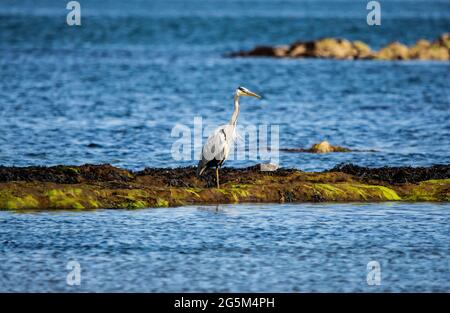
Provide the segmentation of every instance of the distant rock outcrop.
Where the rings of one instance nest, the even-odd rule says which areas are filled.
[[[345,39],[333,38],[326,38],[313,41],[302,41],[296,42],[291,45],[275,46],[260,46],[248,51],[243,51],[232,53],[229,56],[236,57],[265,57],[288,58],[316,58],[347,59],[365,59],[388,60],[431,60],[448,61],[450,58],[450,33],[445,33],[436,40],[431,42],[423,39],[419,40],[414,46],[409,47],[398,42],[391,43],[377,51],[373,51],[368,45],[361,41],[350,41]]]

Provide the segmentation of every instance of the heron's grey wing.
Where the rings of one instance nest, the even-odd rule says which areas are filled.
[[[220,127],[214,131],[212,135],[210,135],[203,146],[201,154],[201,158],[198,165],[197,172],[200,175],[206,167],[209,162],[214,159],[218,160],[222,160],[226,158],[227,145],[227,141],[226,132],[224,131],[224,127]]]
[[[213,134],[209,136],[202,150],[202,157],[209,161],[213,159],[220,160],[224,159],[224,151],[227,145],[227,141],[226,132],[224,131],[224,127],[219,127],[221,128],[216,129]]]

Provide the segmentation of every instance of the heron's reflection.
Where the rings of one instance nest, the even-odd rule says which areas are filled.
[[[205,211],[213,213],[225,213],[225,209],[221,208],[219,204],[215,205],[217,206],[208,206],[198,207],[196,208],[200,211]]]
[[[198,207],[196,208],[200,211],[206,211],[211,213],[220,214],[231,216],[236,216],[240,215],[240,214],[239,210],[235,207],[226,205],[227,206],[216,204],[218,205],[212,206],[204,206]]]

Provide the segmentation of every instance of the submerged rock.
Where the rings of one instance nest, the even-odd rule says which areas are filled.
[[[372,51],[368,45],[361,41],[350,41],[345,39],[335,38],[325,38],[314,41],[299,41],[287,46],[260,46],[248,51],[243,51],[232,53],[229,56],[236,57],[265,57],[288,58],[321,58],[342,59],[366,59],[389,60],[407,60],[411,59],[424,60],[436,60],[445,61],[450,59],[450,34],[446,33],[433,42],[421,39],[413,46],[409,47],[399,42],[395,42],[391,43],[377,51]]]
[[[276,56],[276,55],[275,51],[276,47],[266,46],[260,46],[255,48],[250,51],[246,52],[245,51],[233,53],[232,56],[239,57],[253,56],[258,57],[269,57]]]
[[[310,151],[316,153],[321,153],[340,152],[348,152],[352,151],[350,149],[338,146],[334,146],[330,145],[328,141],[322,141],[322,142],[315,144],[310,148]]]
[[[297,152],[316,153],[321,153],[342,152],[352,152],[353,150],[344,147],[331,145],[328,141],[322,141],[322,142],[314,144],[309,148],[308,149],[300,148],[281,148],[280,151],[291,152]]]
[[[85,165],[81,166],[31,167],[24,168],[12,167],[0,167],[0,209],[14,210],[59,209],[79,210],[101,208],[134,209],[148,207],[163,207],[196,204],[281,202],[319,202],[324,201],[337,202],[412,201],[450,201],[450,164],[427,168],[387,168],[371,169],[350,165],[340,166],[324,172],[303,172],[295,169],[271,168],[272,171],[261,171],[261,165],[240,169],[224,167],[221,171],[221,189],[215,188],[215,170],[208,170],[201,179],[195,177],[195,167],[175,168],[150,168],[137,172],[132,172],[109,165]]]

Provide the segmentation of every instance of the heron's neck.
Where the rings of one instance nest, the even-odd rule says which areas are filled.
[[[230,125],[236,126],[237,120],[239,113],[239,95],[235,94],[234,99],[234,111],[230,120]]]

